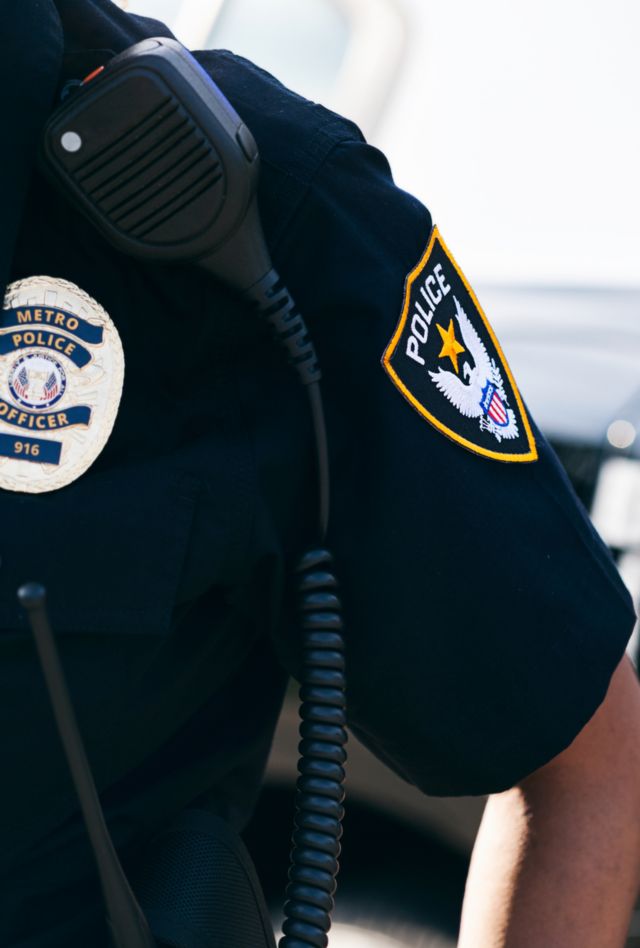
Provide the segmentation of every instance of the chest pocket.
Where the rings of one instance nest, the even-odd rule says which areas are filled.
[[[51,618],[55,631],[142,634],[161,634],[169,630],[194,518],[199,481],[193,476],[146,463],[111,471],[93,472],[59,491],[34,496],[0,491],[0,557],[0,628],[8,632],[27,629],[26,619],[17,603],[16,590],[24,582],[35,581],[45,584]]]

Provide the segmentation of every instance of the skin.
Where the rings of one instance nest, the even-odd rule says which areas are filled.
[[[568,749],[517,787],[489,799],[472,858],[465,897],[459,948],[623,948],[640,881],[640,688],[633,668],[625,657],[614,674],[605,701]]]

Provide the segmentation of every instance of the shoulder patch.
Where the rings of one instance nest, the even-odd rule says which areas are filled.
[[[438,231],[434,228],[422,259],[407,278],[400,321],[382,359],[382,365],[395,385],[415,410],[446,436],[477,454],[507,462],[530,462],[538,459],[536,444],[522,400],[496,337],[473,291],[449,252]]]

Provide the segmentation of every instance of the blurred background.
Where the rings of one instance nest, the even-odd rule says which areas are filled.
[[[640,14],[638,0],[540,0],[532,5],[501,0],[254,0],[131,0],[119,4],[132,12],[162,19],[189,48],[224,47],[252,59],[298,92],[356,120],[369,140],[387,153],[397,182],[426,203],[495,327],[529,407],[558,452],[579,496],[612,549],[636,602],[640,601],[640,252],[640,191],[638,187],[640,58],[637,54]],[[342,878],[332,948],[442,948],[454,945],[466,865],[482,807],[479,800],[425,800],[385,770],[353,740]],[[247,836],[275,912],[284,886],[296,756],[296,712],[293,697],[285,709],[271,759],[268,786]],[[628,945],[640,945],[640,915],[633,922]],[[380,842],[386,854],[384,865],[375,863]],[[629,647],[636,657],[637,634]]]

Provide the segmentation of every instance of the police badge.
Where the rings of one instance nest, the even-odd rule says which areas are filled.
[[[395,333],[383,356],[382,365],[396,386],[413,407],[435,427],[453,440],[477,454],[504,461],[536,461],[537,451],[530,423],[514,380],[498,342],[471,288],[440,237],[438,230],[434,228],[425,254],[407,279],[401,317]]]
[[[84,473],[101,452],[113,428],[122,392],[124,372],[124,355],[119,335],[106,310],[71,282],[37,275],[14,283],[7,288],[0,325],[0,488],[19,492],[38,493],[59,489]]]

